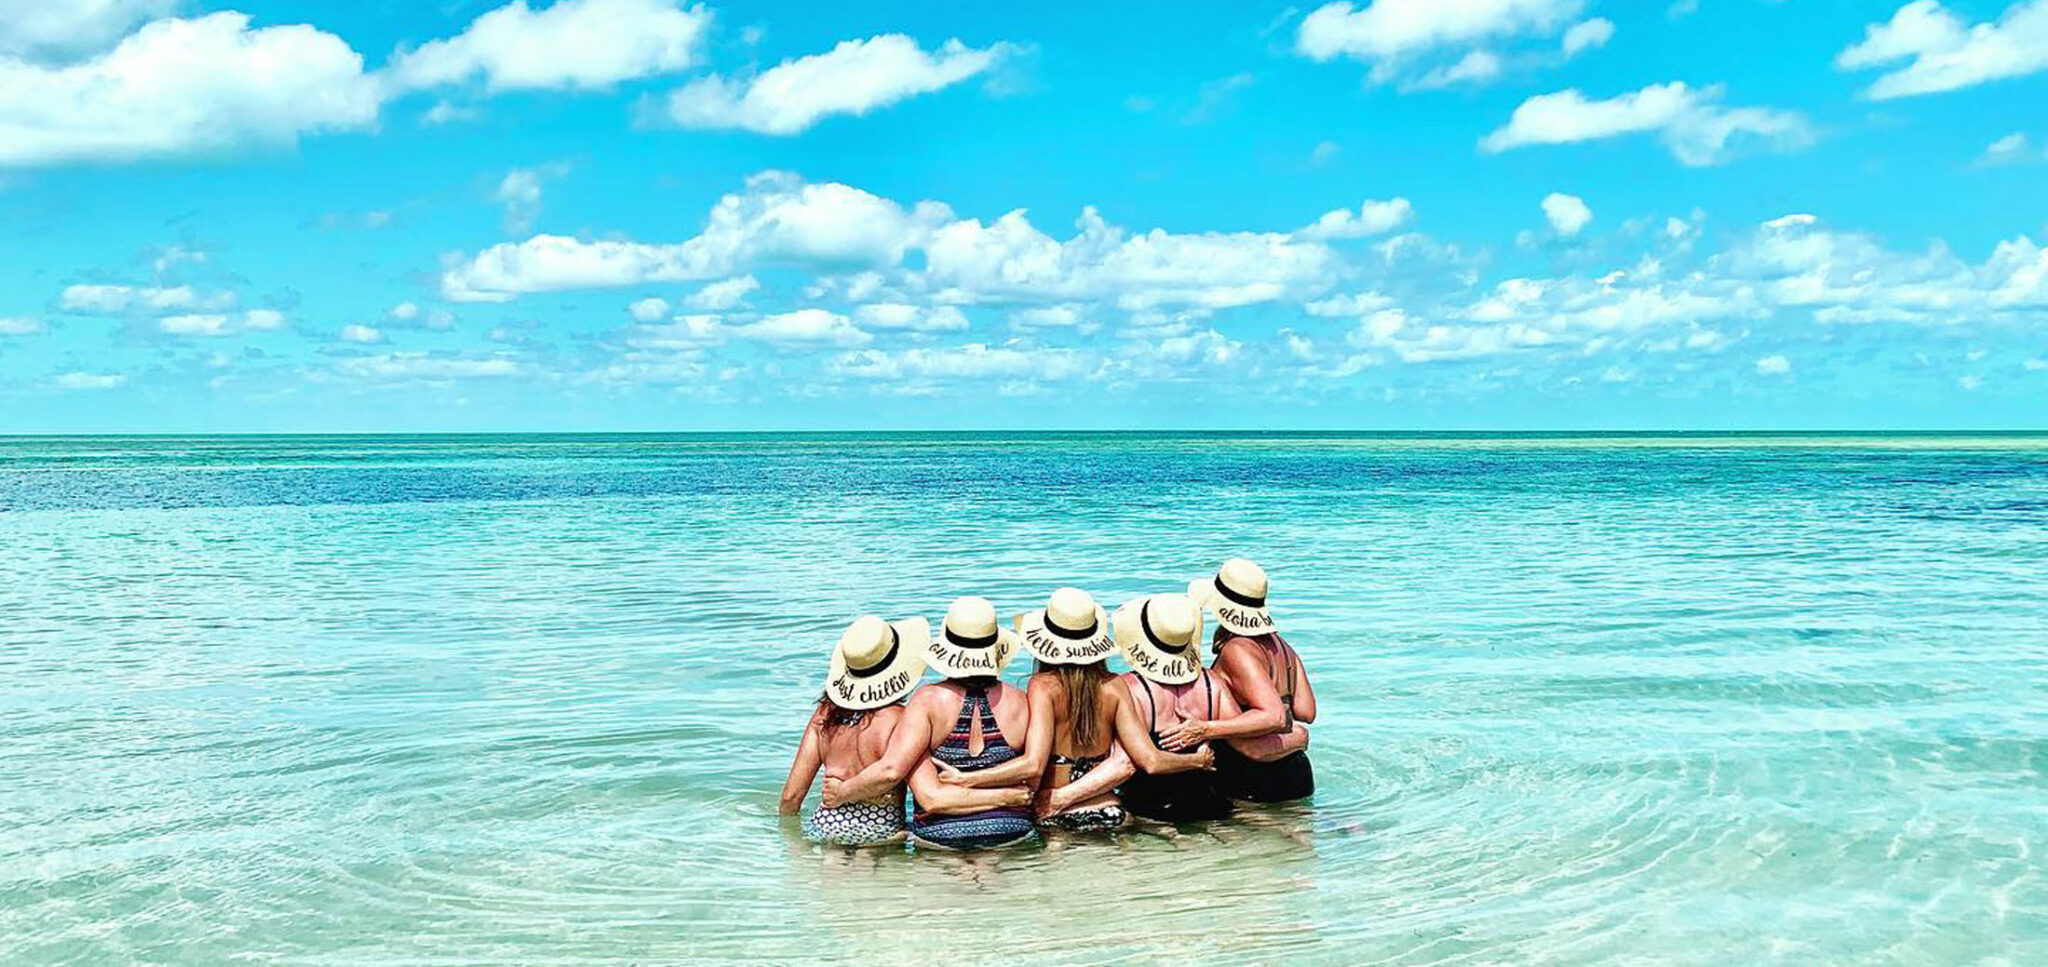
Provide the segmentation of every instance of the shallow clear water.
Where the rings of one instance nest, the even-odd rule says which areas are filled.
[[[1229,963],[2043,963],[2048,955],[2048,441],[2035,437],[912,436],[0,439],[0,959],[10,963],[406,963],[1107,961]],[[1239,552],[1271,571],[1277,613],[1317,682],[1316,800],[1216,828],[972,857],[837,852],[808,846],[775,816],[774,795],[840,626],[860,612],[937,617],[952,595],[977,592],[1019,611],[1059,583],[1080,583],[1106,602],[1179,585]]]

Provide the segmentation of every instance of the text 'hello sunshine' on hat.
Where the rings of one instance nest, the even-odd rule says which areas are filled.
[[[968,596],[956,599],[949,608],[937,633],[931,636],[927,645],[925,657],[931,668],[946,678],[963,678],[997,675],[1015,653],[1019,643],[1018,633],[999,627],[993,605],[984,598]]]
[[[1034,657],[1049,664],[1086,665],[1106,660],[1115,649],[1114,637],[1107,614],[1086,591],[1072,587],[1055,589],[1045,607],[1020,616],[1018,623],[1024,646]]]
[[[834,650],[825,687],[827,698],[841,707],[853,710],[873,709],[898,702],[914,688],[925,670],[924,652],[930,626],[925,618],[910,618],[892,624],[870,614],[856,619],[843,633]]]
[[[1214,576],[1190,582],[1188,594],[1217,617],[1218,623],[1230,632],[1243,635],[1261,635],[1275,631],[1275,626],[1267,606],[1268,582],[1267,575],[1257,564],[1242,558],[1233,558],[1224,562]]]
[[[1201,610],[1190,596],[1177,593],[1166,593],[1135,598],[1120,607],[1113,619],[1116,640],[1120,650],[1138,675],[1160,684],[1177,685],[1194,681],[1199,675],[1201,666],[1200,641],[1202,618]]]

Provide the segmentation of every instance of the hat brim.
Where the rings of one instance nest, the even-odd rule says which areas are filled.
[[[1148,680],[1165,685],[1180,685],[1195,681],[1201,672],[1199,613],[1193,635],[1187,646],[1178,651],[1168,650],[1152,640],[1144,631],[1140,610],[1150,598],[1140,597],[1127,602],[1115,613],[1112,623],[1118,648],[1135,673]]]
[[[1084,637],[1069,638],[1048,627],[1046,612],[1043,608],[1022,615],[1017,620],[1018,629],[1025,649],[1037,659],[1050,664],[1069,665],[1088,665],[1104,661],[1117,650],[1109,616],[1098,604],[1094,610],[1094,632]]]
[[[1218,589],[1212,576],[1191,581],[1187,592],[1202,608],[1215,616],[1218,624],[1228,631],[1242,635],[1262,635],[1275,632],[1276,626],[1267,607],[1250,607],[1229,599]]]
[[[1020,645],[1020,636],[1009,629],[997,628],[997,641],[985,646],[964,646],[947,639],[942,621],[938,632],[928,635],[924,659],[930,668],[945,678],[954,679],[998,675],[1014,656]]]
[[[857,673],[848,667],[842,654],[835,647],[824,687],[828,699],[841,707],[854,710],[865,710],[883,707],[901,700],[916,688],[926,669],[925,645],[930,635],[928,620],[918,617],[889,623],[899,638],[895,654],[880,668]]]

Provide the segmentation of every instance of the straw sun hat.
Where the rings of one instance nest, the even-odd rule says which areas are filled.
[[[1114,616],[1113,623],[1117,645],[1136,673],[1149,680],[1166,685],[1178,685],[1194,681],[1200,673],[1201,659],[1199,643],[1202,627],[1202,612],[1193,599],[1177,592],[1135,598],[1121,606]]]
[[[1088,593],[1078,588],[1062,587],[1052,593],[1045,607],[1022,615],[1018,621],[1025,649],[1041,661],[1051,664],[1086,665],[1105,660],[1115,649],[1115,642],[1108,616]]]
[[[998,625],[993,604],[981,597],[960,597],[950,606],[938,632],[929,638],[925,658],[930,667],[947,679],[997,675],[1013,656],[1019,644],[1019,634]]]
[[[1219,624],[1228,631],[1243,635],[1259,635],[1274,632],[1275,626],[1267,607],[1268,581],[1266,573],[1257,564],[1242,558],[1233,558],[1224,562],[1214,576],[1190,582],[1188,595],[1215,615]]]
[[[925,670],[925,644],[930,630],[926,619],[919,617],[891,623],[872,615],[857,618],[843,633],[831,657],[825,693],[836,704],[846,709],[861,710],[878,708],[899,701],[914,688]]]

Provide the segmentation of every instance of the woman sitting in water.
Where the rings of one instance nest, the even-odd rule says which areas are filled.
[[[1124,742],[1139,759],[1147,749],[1169,745],[1207,755],[1212,747],[1205,739],[1253,736],[1265,723],[1241,710],[1231,695],[1201,664],[1199,645],[1201,611],[1191,598],[1180,594],[1162,594],[1132,600],[1119,609],[1113,621],[1118,645],[1134,670],[1121,677],[1133,699],[1133,719],[1126,731],[1138,733]],[[1233,806],[1217,785],[1215,773],[1207,771],[1161,773],[1150,771],[1131,777],[1120,790],[1126,808],[1141,818],[1170,822],[1212,820],[1230,816]],[[1272,735],[1234,739],[1276,751],[1289,744],[1294,750],[1306,746],[1306,731],[1296,735]],[[1201,736],[1184,743],[1167,740],[1190,735]]]
[[[912,691],[925,670],[924,648],[930,625],[921,617],[891,624],[876,616],[863,616],[848,627],[835,648],[822,696],[805,730],[780,798],[783,814],[798,813],[818,772],[824,770],[828,787],[881,760],[904,715],[903,698]],[[804,830],[812,839],[839,845],[862,846],[900,842],[905,834],[902,786],[891,784],[853,800],[826,803],[804,821]],[[979,808],[1024,800],[1013,791],[962,791],[942,797],[948,809]]]
[[[1276,631],[1266,604],[1268,585],[1266,573],[1251,561],[1235,558],[1225,562],[1214,577],[1191,582],[1189,594],[1216,615],[1219,626],[1214,639],[1216,659],[1211,669],[1257,727],[1249,735],[1283,737],[1279,742],[1259,742],[1238,738],[1217,747],[1217,778],[1224,793],[1234,799],[1266,803],[1291,801],[1308,797],[1314,792],[1313,770],[1306,754],[1307,732],[1303,725],[1315,721],[1317,701],[1299,656]],[[1186,723],[1162,736],[1168,748],[1185,748],[1219,734],[1206,723]]]
[[[969,774],[941,766],[941,781],[974,786],[1030,781],[1038,785],[1037,809],[1040,825],[1070,831],[1112,830],[1125,824],[1126,815],[1113,789],[1133,773],[1132,762],[1115,739],[1115,717],[1121,690],[1105,664],[1116,646],[1107,615],[1084,590],[1063,587],[1053,592],[1046,606],[1018,619],[1024,646],[1038,661],[1028,687],[1030,718],[1024,754],[1001,766]]]
[[[947,849],[981,849],[1012,845],[1032,837],[1031,790],[1026,777],[995,788],[976,788],[938,780],[937,763],[968,773],[1002,765],[1017,757],[1026,740],[1028,709],[1024,693],[996,677],[1018,648],[1017,634],[998,627],[993,606],[983,598],[964,597],[952,602],[938,635],[928,641],[925,660],[946,679],[914,694],[883,758],[843,782],[828,778],[823,795],[827,805],[870,797],[907,779],[917,807],[909,828],[912,840],[921,845]]]

